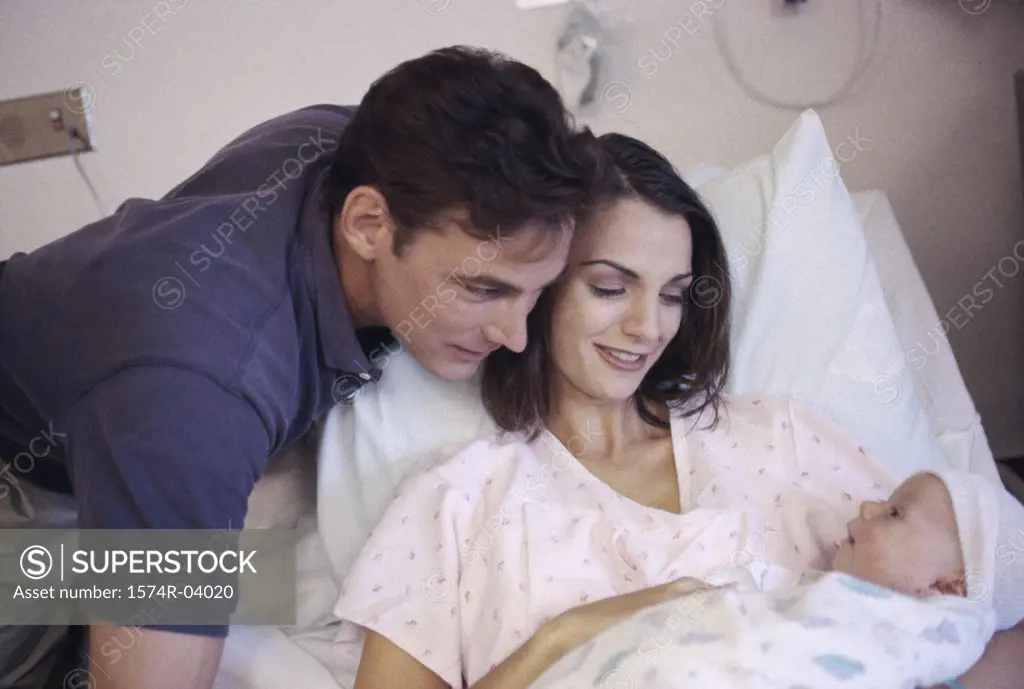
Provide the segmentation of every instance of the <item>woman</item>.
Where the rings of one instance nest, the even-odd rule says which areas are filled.
[[[761,558],[797,568],[820,567],[830,559],[859,500],[883,498],[897,482],[882,467],[850,476],[824,460],[830,457],[855,457],[862,451],[834,426],[798,405],[776,400],[724,400],[720,394],[729,363],[730,286],[722,240],[710,212],[661,155],[634,139],[613,133],[600,139],[619,172],[617,185],[576,233],[564,277],[540,299],[530,318],[529,346],[520,354],[499,350],[485,364],[482,395],[491,415],[507,433],[478,440],[452,458],[406,480],[346,580],[335,613],[343,622],[339,648],[359,654],[355,689],[525,688],[570,650],[643,607],[693,591],[702,582],[729,581],[744,559]]]

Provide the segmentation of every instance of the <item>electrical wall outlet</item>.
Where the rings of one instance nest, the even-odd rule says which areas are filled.
[[[0,102],[0,166],[81,152],[94,150],[91,126],[90,108],[95,98],[89,86],[83,84],[60,91],[14,99]]]

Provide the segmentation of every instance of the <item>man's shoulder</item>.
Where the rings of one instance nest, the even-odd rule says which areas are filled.
[[[354,110],[347,106],[313,105],[275,117],[252,127],[218,150],[207,162],[161,198],[129,197],[110,215],[90,223],[46,245],[10,256],[5,272],[3,297],[38,290],[72,300],[83,289],[102,292],[111,282],[117,295],[130,292],[144,297],[139,304],[148,313],[151,308],[177,310],[177,300],[190,293],[206,299],[224,295],[224,281],[232,276],[243,275],[251,298],[267,291],[253,281],[269,268],[277,285],[282,283],[288,248],[300,227],[302,210],[316,204],[310,197],[333,156],[338,137]]]
[[[116,213],[35,251],[12,256],[5,267],[0,298],[0,358],[6,368],[19,371],[20,384],[38,398],[47,414],[59,414],[75,397],[118,370],[132,365],[165,364],[230,375],[246,363],[256,331],[267,326],[273,313],[291,314],[286,292],[294,280],[289,279],[287,240],[276,243],[255,242],[231,223],[233,205],[219,198],[168,200],[129,199]]]
[[[248,146],[262,146],[271,145],[278,142],[298,144],[307,139],[309,135],[320,132],[325,136],[337,137],[349,123],[356,111],[356,107],[321,103],[299,108],[261,120],[243,130],[221,146],[211,158],[213,160],[235,154]]]
[[[184,343],[197,335],[240,334],[256,326],[295,283],[292,272],[304,270],[303,258],[292,251],[318,177],[332,157],[338,134],[351,115],[351,108],[315,104],[256,125],[219,150],[205,165],[160,199],[130,197],[111,214],[42,247],[10,257],[5,268],[0,299],[0,316],[23,336],[51,343],[58,333],[47,332],[48,322],[61,321],[59,331],[79,338],[79,345],[85,345],[93,333],[108,346],[136,335],[156,343]],[[0,349],[12,344],[0,335]],[[98,322],[109,319],[105,328],[97,328]]]
[[[334,131],[339,131],[344,128],[353,116],[357,106],[323,103],[309,105],[286,112],[267,119],[253,126],[237,138],[247,138],[265,132],[295,129],[322,127]]]
[[[294,182],[312,167],[319,168],[332,159],[341,135],[355,111],[355,107],[324,104],[318,104],[291,111],[255,124],[221,146],[191,175],[167,192],[163,200],[195,196],[250,194],[273,185],[294,186]],[[263,194],[263,199],[272,197],[269,191]]]

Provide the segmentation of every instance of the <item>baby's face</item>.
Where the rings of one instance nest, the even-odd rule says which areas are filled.
[[[848,523],[849,538],[842,543],[833,564],[834,569],[910,595],[923,595],[938,593],[965,595],[963,580],[965,568],[951,499],[941,479],[929,473],[918,473],[903,482],[886,502],[863,502],[858,517]]]

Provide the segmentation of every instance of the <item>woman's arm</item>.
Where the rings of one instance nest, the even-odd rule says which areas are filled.
[[[469,689],[526,689],[561,658],[610,627],[642,609],[711,587],[696,579],[686,577],[661,585],[597,601],[568,610],[545,624],[520,648],[473,685]]]
[[[385,637],[367,629],[359,667],[353,689],[452,689],[449,685],[435,673]]]
[[[961,679],[966,689],[1018,689],[1024,685],[1024,621],[1015,627],[995,634],[980,659]]]
[[[571,609],[549,621],[511,655],[492,669],[488,674],[472,685],[470,689],[526,689],[562,657],[608,628],[641,609],[710,587],[697,579],[683,578],[666,584],[598,601]],[[367,629],[354,689],[453,689],[441,677],[387,638]]]
[[[1021,679],[1024,674],[1024,621],[1015,627],[995,634],[987,646],[982,656],[974,666],[958,680],[965,689],[1019,689],[1022,685]],[[923,689],[944,689],[956,684],[948,684],[929,687]]]
[[[387,638],[372,631],[367,630],[362,654],[353,689],[453,689],[444,680]],[[551,633],[548,627],[543,627],[510,656],[474,685],[471,689],[526,689],[563,655],[569,651]]]
[[[484,677],[472,685],[469,689],[525,689],[531,685],[549,668],[573,648],[566,648],[549,626],[544,626],[510,656],[494,668]]]

